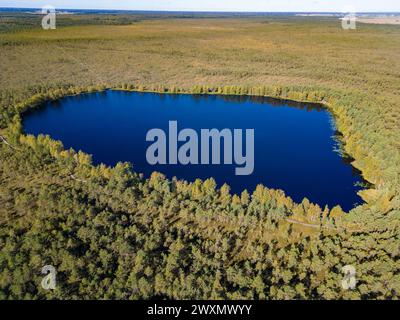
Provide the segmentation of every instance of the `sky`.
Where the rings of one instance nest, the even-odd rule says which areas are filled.
[[[400,0],[312,0],[90,0],[12,0],[0,0],[0,7],[40,8],[47,5],[51,5],[60,9],[107,9],[130,10],[180,11],[232,11],[243,12],[247,11],[252,12],[347,12],[349,7],[353,7],[355,12],[400,12]]]

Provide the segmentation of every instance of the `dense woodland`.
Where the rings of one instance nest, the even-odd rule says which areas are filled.
[[[336,21],[327,19],[322,21],[295,18],[175,19],[168,18],[135,20],[128,24],[114,16],[112,26],[105,22],[105,17],[95,25],[87,25],[88,16],[73,17],[56,31],[47,32],[33,26],[15,27],[4,19],[0,20],[0,239],[0,299],[153,299],[391,299],[400,297],[400,98],[399,59],[400,31],[398,27],[365,25],[354,31],[344,32]],[[342,134],[343,152],[371,185],[360,193],[366,203],[345,214],[340,207],[322,208],[305,200],[296,204],[280,190],[272,190],[261,186],[234,196],[226,184],[218,190],[213,179],[191,183],[168,179],[156,172],[147,180],[125,162],[113,168],[92,165],[90,156],[78,150],[65,150],[61,143],[46,136],[35,137],[24,134],[21,119],[24,113],[46,101],[84,92],[103,90],[107,88],[155,92],[265,96],[324,104],[334,114],[338,131]],[[57,289],[45,292],[40,286],[42,267],[49,264],[57,268]],[[357,270],[357,286],[355,290],[343,290],[341,267],[352,264]]]

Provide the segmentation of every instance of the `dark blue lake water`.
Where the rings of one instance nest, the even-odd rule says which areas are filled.
[[[188,95],[176,95],[114,91],[107,91],[64,98],[56,102],[48,102],[44,108],[31,112],[24,117],[24,129],[27,134],[49,134],[53,139],[61,140],[66,148],[73,148],[93,155],[93,159],[96,164],[102,163],[113,165],[120,161],[128,161],[132,163],[135,170],[149,176],[152,171],[162,172],[168,177],[176,177],[191,181],[214,177],[220,187],[225,182],[230,185],[233,193],[238,193],[247,188],[251,193],[260,182],[270,188],[281,189],[298,203],[305,197],[316,204],[333,206],[339,204],[347,210],[362,202],[356,193],[361,188],[354,185],[362,180],[354,168],[334,150],[338,148],[338,143],[334,140],[335,131],[330,113],[321,107],[273,100],[266,98],[256,97]],[[254,151],[255,161],[253,174],[246,176],[235,176],[236,164],[228,165],[149,165],[146,160],[146,150],[153,143],[145,141],[147,132],[154,128],[161,128],[168,134],[168,123],[174,120],[178,122],[178,131],[190,127],[200,134],[200,129],[254,129]]]

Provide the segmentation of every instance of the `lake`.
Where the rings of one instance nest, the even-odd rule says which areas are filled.
[[[109,90],[101,93],[92,93],[69,97],[53,102],[48,102],[41,108],[28,113],[24,116],[23,123],[25,132],[29,134],[49,134],[52,138],[62,141],[65,147],[83,151],[93,155],[94,164],[102,163],[113,166],[119,161],[132,163],[135,171],[142,173],[147,177],[154,171],[162,172],[169,178],[175,177],[191,181],[213,177],[220,187],[224,182],[231,186],[232,193],[239,193],[245,189],[252,192],[259,183],[271,188],[281,189],[298,203],[305,197],[321,206],[329,205],[331,207],[338,204],[347,211],[362,201],[356,192],[361,188],[356,184],[362,181],[359,173],[337,151],[340,146],[336,139],[332,116],[327,110],[317,105],[310,105],[259,97],[204,95],[178,95],[116,91]],[[254,129],[254,172],[250,175],[235,175],[236,164],[206,165],[202,164],[194,165],[150,165],[146,159],[146,151],[152,143],[145,140],[150,129],[159,128],[168,133],[169,121],[177,121],[179,131],[188,127],[198,132],[202,129]],[[178,147],[185,143],[179,142]]]

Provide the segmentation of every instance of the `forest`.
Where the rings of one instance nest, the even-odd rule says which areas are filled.
[[[317,20],[306,17],[130,17],[114,15],[95,20],[89,15],[59,17],[60,27],[51,31],[42,30],[29,14],[0,13],[0,299],[315,299],[398,299],[400,295],[400,80],[400,30],[398,26],[362,25],[356,30],[343,31],[336,20],[326,18]],[[360,194],[365,203],[345,213],[339,206],[322,208],[306,199],[297,204],[281,190],[273,190],[260,185],[254,190],[245,190],[240,194],[232,194],[227,184],[218,189],[213,179],[190,183],[175,179],[169,180],[157,171],[146,179],[128,163],[120,163],[114,167],[92,164],[91,156],[79,150],[66,150],[61,142],[44,135],[36,137],[24,133],[21,120],[24,114],[48,101],[85,92],[101,91],[107,89],[140,91],[145,92],[264,96],[281,99],[322,104],[334,115],[337,129],[341,133],[343,153],[369,184]],[[43,265],[54,265],[57,270],[57,286],[55,290],[44,290],[40,286]],[[344,290],[341,284],[345,265],[355,266],[358,286],[353,290]]]

